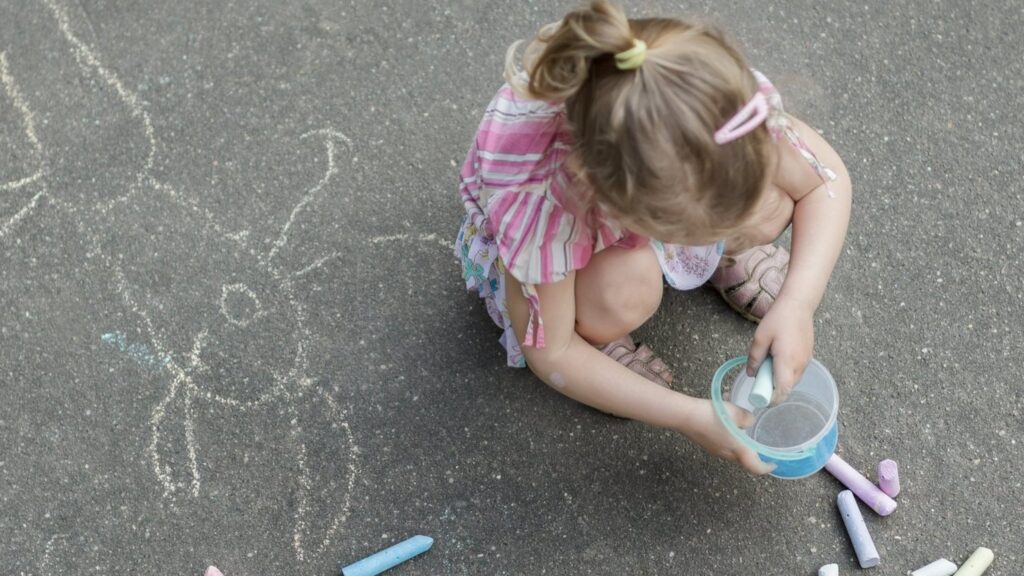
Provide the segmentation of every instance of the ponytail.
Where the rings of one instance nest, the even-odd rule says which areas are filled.
[[[515,53],[523,41],[517,42],[510,47],[506,55],[505,78],[513,88],[529,98],[552,101],[564,101],[574,95],[587,79],[590,71],[591,64],[596,58],[607,57],[629,50],[635,46],[633,33],[628,20],[620,9],[607,0],[594,0],[587,6],[572,11],[560,21],[543,27],[526,49],[523,58],[527,79],[523,78],[515,62]]]

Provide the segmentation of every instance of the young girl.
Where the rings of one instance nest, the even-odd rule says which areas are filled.
[[[502,333],[509,366],[526,366],[557,391],[600,410],[681,432],[713,454],[738,462],[753,474],[767,473],[771,469],[726,432],[709,403],[671,390],[672,374],[648,347],[635,345],[629,335],[657,311],[665,280],[676,289],[691,289],[710,281],[732,307],[759,324],[749,348],[748,374],[770,353],[773,358],[777,402],[789,392],[810,359],[813,347],[813,317],[843,243],[850,213],[851,187],[847,171],[833,149],[813,130],[784,112],[777,91],[715,28],[675,19],[627,19],[615,5],[599,0],[542,29],[523,54],[523,73],[514,64],[516,44],[507,51],[505,84],[488,107],[461,172],[460,192],[467,214],[456,243],[467,287],[478,292]],[[770,244],[792,223],[792,255]],[[742,426],[752,423],[752,415],[730,405],[733,418]]]

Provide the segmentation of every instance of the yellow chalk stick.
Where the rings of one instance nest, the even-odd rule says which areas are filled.
[[[994,555],[992,550],[984,547],[979,547],[960,568],[953,576],[979,576],[984,573],[994,560]]]

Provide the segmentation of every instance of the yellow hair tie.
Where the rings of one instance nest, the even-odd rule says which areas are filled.
[[[640,67],[644,61],[646,56],[647,46],[643,40],[634,39],[634,44],[632,48],[619,53],[615,54],[616,67],[621,70],[631,70]]]

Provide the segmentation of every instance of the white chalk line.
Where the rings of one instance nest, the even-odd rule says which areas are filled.
[[[31,198],[29,202],[3,224],[0,228],[0,239],[2,239],[16,226],[26,217],[32,213],[38,204],[40,198],[46,194],[46,188],[44,187]]]
[[[186,449],[189,461],[188,466],[191,479],[188,484],[172,480],[170,466],[162,464],[159,449],[161,437],[161,425],[166,416],[166,409],[178,396],[180,388],[187,387],[190,380],[186,371],[182,369],[164,345],[160,336],[145,310],[137,303],[128,286],[127,280],[122,269],[103,253],[98,241],[94,239],[94,251],[106,260],[109,267],[113,269],[116,289],[129,309],[142,319],[157,356],[170,359],[162,366],[171,372],[172,378],[166,394],[156,406],[150,416],[151,439],[146,451],[158,480],[164,488],[164,497],[170,497],[181,489],[188,488],[193,496],[198,496],[201,483],[199,474],[197,451],[189,435],[192,427],[189,421],[191,414],[186,408],[184,427],[186,431]],[[203,337],[202,333],[196,338],[192,358],[194,359]],[[183,393],[186,397],[190,397],[187,389]]]
[[[425,234],[402,234],[374,237],[369,239],[368,242],[373,245],[379,245],[394,242],[410,242],[410,241],[422,243],[435,244],[453,252],[455,248],[454,243],[438,236],[435,232]],[[320,258],[304,268],[290,275],[295,278],[301,277],[315,270],[321,268],[326,262],[344,255],[340,252],[334,252]]]
[[[303,325],[304,315],[296,298],[289,279],[281,277],[281,270],[272,266],[237,234],[229,234],[218,224],[215,217],[208,209],[201,207],[190,196],[180,195],[171,185],[150,179],[151,183],[156,190],[166,193],[170,198],[181,206],[193,211],[197,216],[204,219],[209,227],[221,237],[238,243],[244,247],[249,255],[278,283],[297,316],[302,316],[299,320],[300,329],[305,330]],[[208,390],[195,389],[195,394],[207,400],[240,409],[247,409],[261,407],[276,398],[287,395],[284,386],[288,380],[296,378],[300,371],[296,367],[305,367],[305,347],[300,337],[297,343],[296,360],[288,374],[283,376],[275,373],[277,384],[255,400],[244,402],[214,394]],[[226,288],[251,293],[250,289],[243,284],[235,284]],[[311,337],[306,329],[305,336]],[[222,299],[224,289],[222,286]]]
[[[220,302],[221,312],[229,322],[242,327],[246,327],[253,321],[257,320],[265,315],[260,302],[255,293],[245,285],[240,284],[222,285],[222,294]],[[246,295],[254,302],[255,310],[251,318],[238,319],[228,311],[228,305],[227,300],[230,292],[232,292]]]
[[[9,98],[22,115],[24,120],[26,136],[32,145],[36,152],[41,154],[42,148],[35,131],[34,120],[34,115],[27,106],[13,78],[10,73],[10,69],[6,51],[0,51],[0,79],[2,79],[6,92]]]
[[[320,268],[323,264],[332,259],[339,257],[340,253],[335,252],[320,258],[304,268],[291,274],[291,277],[296,278],[301,277],[312,271]]]
[[[279,249],[286,244],[288,231],[300,212],[329,181],[337,171],[335,163],[335,139],[339,139],[351,148],[351,140],[340,132],[330,129],[320,129],[300,135],[300,140],[312,135],[322,135],[327,136],[324,140],[327,152],[327,168],[324,175],[318,183],[313,186],[293,208],[290,215],[268,255],[267,260],[273,260]]]
[[[348,480],[341,512],[332,521],[314,555],[322,555],[330,545],[331,539],[341,524],[347,521],[351,506],[351,496],[354,488],[354,484],[359,472],[355,456],[358,452],[353,435],[345,417],[345,412],[328,393],[320,389],[313,389],[314,393],[319,395],[321,400],[329,407],[331,413],[343,429],[348,440],[352,454],[347,462]],[[305,518],[309,513],[308,498],[313,489],[309,469],[306,463],[306,447],[300,440],[298,446],[298,462],[301,474],[300,479],[300,491],[295,518],[296,530],[293,539],[293,547],[299,560],[304,560],[305,553],[303,543],[304,533],[308,531],[308,524]],[[298,420],[293,405],[291,411],[294,420]],[[297,427],[292,430],[297,434],[302,430]]]
[[[12,182],[0,184],[0,191],[13,191],[39,181],[44,173],[44,156],[42,148],[35,131],[34,115],[27,105],[19,90],[15,81],[11,74],[6,52],[0,52],[0,81],[3,85],[5,93],[22,117],[26,137],[34,149],[37,157],[38,168],[35,173]],[[0,239],[4,238],[15,226],[34,211],[41,197],[46,194],[46,187],[42,186],[21,209],[0,226]]]
[[[290,369],[284,374],[276,372],[274,386],[255,400],[244,402],[216,394],[197,385],[194,376],[203,369],[201,354],[205,333],[195,339],[188,368],[182,368],[171,355],[167,366],[173,377],[166,395],[154,409],[150,419],[151,437],[147,450],[151,465],[168,498],[183,492],[197,498],[201,492],[200,461],[198,441],[195,435],[195,401],[202,400],[226,406],[241,413],[264,406],[273,401],[281,401],[294,413],[293,396],[286,387],[307,381],[302,375],[309,366],[304,351],[311,335],[306,327],[304,307],[295,296],[291,279],[282,276],[282,269],[271,265],[251,249],[247,252],[254,257],[256,264],[276,280],[291,306],[299,327],[296,336],[296,356]],[[308,533],[309,496],[312,491],[309,467],[305,463],[306,448],[302,440],[301,422],[294,420],[290,424],[299,443],[296,452],[300,473],[293,547],[297,560],[306,561],[310,556],[323,554],[337,530],[349,518],[353,488],[359,472],[357,464],[358,450],[348,423],[343,420],[336,423],[344,432],[349,449],[348,469],[351,475],[342,497],[343,502],[315,551],[307,550]],[[177,402],[184,403],[185,446],[188,457],[187,472],[183,481],[172,479],[173,472],[160,454],[163,438],[161,429],[168,407]],[[142,318],[157,354],[168,354],[158,330],[142,307],[132,296],[122,269],[107,256],[103,256],[118,278],[118,289],[130,309]],[[225,232],[216,222],[211,213],[175,190],[172,186],[150,179],[150,183],[177,203],[193,212],[207,223],[213,231],[225,239],[238,242],[239,238]],[[222,299],[229,291],[252,292],[246,285],[240,283],[222,287]],[[339,417],[344,418],[344,411],[333,410]],[[102,247],[94,250],[102,254]]]
[[[39,165],[35,173],[12,182],[0,184],[0,191],[11,191],[35,182],[41,178],[43,173],[42,158],[42,147],[35,132],[34,115],[28,107],[18,88],[16,83],[11,74],[6,52],[0,52],[0,80],[9,99],[22,116],[25,135],[35,151]]]
[[[447,249],[454,251],[455,247],[453,242],[440,237],[434,233],[413,235],[407,234],[398,234],[374,237],[367,240],[371,244],[379,244],[398,241],[405,242],[409,241],[426,243],[435,243]]]
[[[52,557],[55,542],[59,539],[66,541],[68,534],[55,534],[46,543],[43,556],[40,562],[40,568],[45,576],[51,574],[50,569],[51,555]]]
[[[38,171],[33,174],[15,181],[9,182],[0,186],[0,191],[12,191],[36,182],[42,177],[42,171]]]
[[[54,0],[42,0],[53,13],[58,23],[58,27],[66,39],[72,46],[72,52],[80,66],[84,68],[91,66],[104,81],[116,91],[120,99],[128,108],[132,116],[140,119],[144,125],[144,129],[149,145],[149,149],[143,169],[138,173],[136,185],[141,186],[152,167],[154,162],[156,146],[156,139],[151,120],[147,112],[142,108],[136,95],[124,86],[117,76],[103,65],[90,47],[83,42],[72,32],[67,14]]]
[[[274,400],[280,400],[294,416],[298,412],[287,386],[294,385],[302,398],[302,388],[310,388],[312,382],[304,375],[308,367],[306,348],[311,335],[307,326],[304,306],[295,296],[291,276],[283,277],[280,269],[269,262],[287,242],[288,231],[302,210],[330,180],[337,170],[334,161],[335,141],[339,139],[351,147],[351,140],[336,130],[325,128],[301,135],[324,134],[328,157],[328,167],[320,181],[308,191],[291,212],[268,256],[264,257],[248,246],[245,233],[228,234],[218,225],[215,216],[192,199],[184,197],[168,184],[158,181],[149,174],[154,163],[157,141],[150,117],[140,105],[136,95],[124,87],[119,78],[102,64],[92,49],[73,34],[67,13],[52,0],[41,0],[50,8],[80,67],[85,71],[91,67],[115,91],[134,117],[142,121],[150,148],[143,167],[137,172],[135,185],[123,196],[105,204],[96,204],[101,212],[119,202],[125,202],[145,186],[169,195],[176,202],[200,215],[216,233],[247,248],[260,266],[274,279],[291,305],[297,325],[295,359],[284,375],[274,370],[274,387],[259,398],[248,403],[214,394],[197,386],[192,375],[204,369],[200,355],[207,335],[205,330],[195,337],[187,368],[182,368],[164,344],[160,333],[144,309],[133,296],[122,268],[104,253],[98,239],[93,238],[93,253],[100,255],[114,272],[116,288],[130,310],[142,319],[157,355],[171,359],[164,365],[173,378],[167,392],[150,417],[151,440],[147,450],[157,479],[164,488],[164,496],[171,498],[178,490],[187,491],[193,497],[200,495],[201,483],[198,467],[198,450],[194,423],[196,398],[223,404],[243,413]],[[174,402],[184,403],[184,426],[190,480],[174,481],[170,464],[162,463],[160,452],[161,424],[166,417],[166,408]],[[343,410],[322,390],[314,389],[329,405],[336,422],[344,431],[349,448],[348,469],[350,473],[342,504],[315,553],[323,554],[337,529],[349,516],[352,492],[359,471],[357,463],[358,450]],[[301,473],[295,532],[293,543],[297,559],[304,560],[307,551],[303,543],[307,531],[308,497],[313,488],[309,469],[305,461],[306,447],[299,439],[298,457]],[[294,437],[301,438],[302,428],[296,417],[290,423]]]

